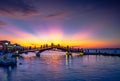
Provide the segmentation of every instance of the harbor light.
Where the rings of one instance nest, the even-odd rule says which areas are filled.
[[[14,44],[14,48],[16,46],[18,46]]]
[[[6,42],[5,45],[8,45],[10,43]]]

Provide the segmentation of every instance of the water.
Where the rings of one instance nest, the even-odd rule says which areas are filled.
[[[116,56],[110,56],[94,55],[90,55],[80,56],[77,54],[73,54],[73,56],[67,57],[64,52],[50,51],[46,51],[42,53],[41,52],[41,56],[36,58],[35,53],[22,54],[22,56],[18,58],[18,62],[16,67],[0,67],[0,81],[120,81],[120,57]],[[19,64],[22,63],[22,65]]]

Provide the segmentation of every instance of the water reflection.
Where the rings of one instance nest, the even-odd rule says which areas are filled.
[[[6,67],[0,67],[0,69],[4,69],[3,70],[2,80],[0,79],[2,81],[12,81],[12,73],[16,70],[16,66],[10,66]]]
[[[69,56],[64,53],[65,52],[50,51],[46,51],[42,53],[41,52],[40,57],[36,57],[36,53],[33,53],[31,52],[27,54],[23,54],[19,57],[17,58],[18,64],[17,62],[17,67],[0,67],[0,81],[41,81],[39,80],[44,81],[120,81],[119,76],[120,78],[120,65],[119,60],[120,62],[120,57],[104,56],[100,55],[88,55],[80,56],[79,54],[73,53],[72,56]],[[21,65],[18,63],[22,63]]]
[[[70,67],[72,64],[72,57],[73,59],[72,55],[66,55],[66,66]]]
[[[61,54],[60,52],[56,52],[56,54],[54,54],[54,51],[47,51],[49,52],[45,52],[41,53],[40,60],[42,60],[42,62],[45,66],[46,64],[46,70],[53,71],[51,70],[55,71],[55,72],[60,70],[61,66],[62,63],[63,65],[63,60],[65,56],[66,55]]]

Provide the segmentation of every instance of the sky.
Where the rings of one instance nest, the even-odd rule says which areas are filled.
[[[89,48],[106,48],[104,47],[113,48],[119,48],[120,46],[120,17],[120,1],[118,0],[0,0],[0,40],[9,40],[13,43],[18,43],[24,46],[35,45],[40,46],[38,45],[45,44],[51,44],[51,43],[64,45],[64,46],[68,45],[76,47]]]

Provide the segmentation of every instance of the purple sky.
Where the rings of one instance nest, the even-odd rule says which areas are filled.
[[[120,47],[120,19],[120,1],[118,0],[0,0],[0,40],[9,40],[13,42],[17,42],[21,44],[24,44],[31,45],[32,43],[37,44],[52,43],[50,42],[59,43],[65,45],[79,46],[84,47]]]

